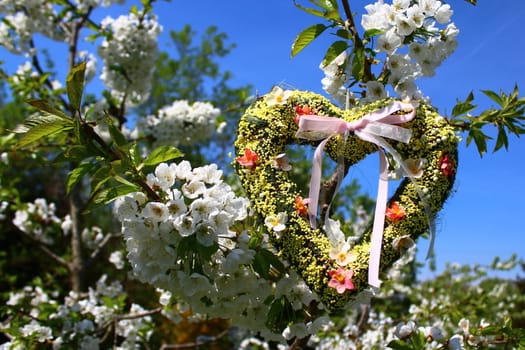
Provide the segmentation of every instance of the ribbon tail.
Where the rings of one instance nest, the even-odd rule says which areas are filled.
[[[382,242],[386,208],[388,192],[388,184],[387,161],[386,156],[383,151],[379,147],[380,171],[378,189],[372,234],[371,239],[370,256],[368,274],[368,283],[374,287],[379,288],[381,282],[379,278],[379,272],[381,253]]]
[[[410,180],[413,184],[414,188],[420,199],[425,211],[429,225],[429,236],[430,242],[426,257],[427,259],[432,255],[434,247],[435,235],[435,224],[431,210],[429,205],[425,198],[424,194],[419,186],[416,182],[413,176],[410,176],[411,172],[406,166],[400,154],[381,137],[368,134],[360,135],[361,138],[373,143],[381,147],[391,154],[394,159],[400,166],[406,175]]]
[[[326,144],[330,140],[331,136],[322,141],[318,146],[315,151],[314,156],[312,167],[312,172],[310,182],[309,196],[310,200],[308,207],[310,225],[314,230],[317,226],[317,213],[321,180],[322,176],[322,152]]]
[[[430,259],[434,252],[434,246],[436,234],[435,233],[435,223],[434,219],[430,217],[429,211],[428,209],[427,215],[429,218],[429,245],[426,257],[426,259]],[[425,209],[427,209],[427,206],[425,206]]]
[[[345,163],[343,154],[344,152],[344,145],[349,134],[345,132],[343,136],[343,142],[339,144],[337,164],[336,172],[337,176],[337,181],[336,186],[334,190],[326,211],[325,216],[324,222],[327,222],[331,210],[331,206],[342,183],[344,179],[345,175]]]

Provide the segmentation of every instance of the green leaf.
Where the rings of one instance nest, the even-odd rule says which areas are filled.
[[[498,265],[500,261],[501,260],[499,256],[496,256],[491,263],[490,268],[495,270]]]
[[[125,158],[123,159],[116,159],[110,162],[112,170],[113,170],[113,174],[121,174],[126,172],[130,167],[131,166],[129,161]]]
[[[452,116],[455,117],[469,113],[471,111],[477,107],[477,106],[471,103],[473,101],[474,97],[473,93],[471,91],[463,103],[461,100],[457,100],[456,104],[453,108],[452,112]]]
[[[405,342],[405,341],[397,339],[390,342],[387,346],[390,348],[394,350],[412,350],[412,347]]]
[[[245,115],[244,118],[248,123],[253,124],[255,126],[260,128],[268,126],[269,122],[266,120],[264,120],[252,115]]]
[[[273,300],[270,307],[265,324],[269,329],[277,333],[281,333],[288,325],[292,320],[293,322],[294,311],[292,306],[285,296],[281,296],[280,298]]]
[[[73,133],[77,143],[82,144],[87,143],[86,139],[85,138],[85,133],[82,127],[81,122],[79,118],[74,118],[73,121]]]
[[[319,7],[325,10],[323,13],[322,17],[328,20],[337,21],[341,21],[340,15],[339,14],[337,0],[310,0],[310,2]]]
[[[80,108],[82,96],[84,85],[84,79],[85,75],[86,63],[82,62],[71,69],[66,79],[66,89],[69,100],[72,106],[75,110],[79,110]]]
[[[190,235],[192,236],[185,237],[180,240],[177,246],[176,251],[177,257],[181,259],[183,263],[183,265],[188,266],[191,272],[196,272],[201,274],[205,274],[202,267],[202,261],[207,261],[217,251],[218,245],[216,242],[209,246],[205,246],[199,243],[195,235]]]
[[[323,24],[315,24],[309,27],[308,27],[298,34],[294,41],[292,45],[292,51],[291,56],[294,57],[300,52],[329,27]]]
[[[14,132],[24,134],[15,147],[19,148],[24,147],[41,139],[41,138],[72,129],[72,123],[70,119],[66,119],[53,115],[46,115],[32,118],[28,118],[22,126],[15,128]]]
[[[105,119],[108,126],[109,132],[112,139],[118,147],[122,148],[127,149],[128,143],[127,139],[126,138],[120,130],[120,129],[115,126],[110,116],[106,115]]]
[[[312,8],[308,8],[303,6],[299,4],[294,0],[294,5],[301,10],[308,13],[313,15],[316,16],[324,18],[324,11],[317,10]]]
[[[66,182],[66,193],[70,193],[72,189],[82,178],[84,176],[90,172],[96,165],[95,163],[89,162],[84,162],[80,164],[74,169],[69,173]]]
[[[330,11],[337,10],[338,8],[337,1],[335,0],[310,0],[311,2],[324,9],[328,11]]]
[[[43,100],[31,100],[27,101],[27,103],[32,106],[45,113],[60,117],[66,119],[71,119],[66,114],[53,105],[47,101]]]
[[[335,34],[339,37],[344,39],[349,40],[352,38],[351,34],[348,30],[344,29],[338,29]]]
[[[411,334],[410,340],[412,344],[414,349],[421,349],[421,350],[425,349],[426,339],[426,337],[423,331],[420,330]]]
[[[487,150],[487,140],[491,139],[490,137],[486,135],[478,128],[474,127],[469,130],[469,133],[466,142],[467,147],[473,139],[477,147],[477,148],[481,158]]]
[[[493,152],[495,152],[499,150],[503,145],[507,151],[508,149],[508,138],[504,128],[501,126],[499,126],[498,129],[498,133],[495,146]]]
[[[86,145],[76,145],[69,147],[64,151],[62,156],[56,157],[63,161],[73,161],[80,162],[89,157],[104,156],[99,151],[90,144]]]
[[[503,106],[504,106],[504,104],[503,100],[498,94],[493,91],[489,90],[481,90],[482,92],[483,93],[497,103],[498,105]]]
[[[254,257],[253,268],[259,275],[265,279],[272,280],[278,279],[284,272],[284,266],[277,256],[268,250],[264,249],[259,249]]]
[[[483,335],[493,335],[497,334],[501,331],[501,327],[498,325],[489,325],[487,326],[486,326],[481,329],[480,330],[480,334]]]
[[[138,186],[120,185],[119,186],[115,186],[98,191],[92,198],[92,203],[96,205],[106,205],[112,202],[118,198],[127,194],[135,192],[139,190]]]
[[[137,5],[133,5],[130,10],[130,13],[133,14],[137,15],[137,16],[139,15],[139,11]]]
[[[134,165],[138,164],[141,159],[140,152],[140,150],[136,142],[133,142],[129,148],[129,156],[130,160]]]
[[[366,30],[364,33],[364,38],[370,38],[384,33],[384,31],[379,29],[377,29],[371,28],[373,29]]]
[[[352,65],[352,74],[353,78],[357,81],[361,81],[364,76],[365,58],[364,48],[362,47],[355,47],[353,54]]]
[[[477,0],[464,0],[473,5],[477,5]]]
[[[166,161],[182,157],[184,154],[174,147],[165,145],[166,146],[161,146],[153,150],[143,162],[143,166],[153,166]]]
[[[210,260],[212,255],[217,252],[218,246],[219,245],[215,242],[209,246],[206,246],[201,244],[197,241],[194,245],[195,252],[199,255],[202,261],[208,261]]]
[[[323,67],[325,67],[329,64],[333,62],[335,58],[336,58],[344,51],[348,48],[348,45],[346,41],[335,41],[335,42],[331,44],[331,45],[326,52],[322,62]]]
[[[99,190],[103,184],[112,179],[112,168],[111,166],[106,164],[106,165],[101,166],[96,170],[91,178],[91,188],[92,193],[99,191]]]
[[[113,178],[117,181],[125,185],[131,186],[135,186],[135,184],[134,184],[128,180],[119,175],[117,175]]]

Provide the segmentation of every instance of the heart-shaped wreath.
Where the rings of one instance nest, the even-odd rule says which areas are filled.
[[[270,241],[281,257],[287,260],[330,310],[342,309],[370,284],[377,286],[379,273],[385,272],[402,254],[407,243],[412,242],[432,228],[434,219],[452,189],[457,166],[457,137],[452,127],[429,105],[421,104],[416,108],[388,98],[349,110],[342,110],[320,95],[299,91],[285,91],[277,87],[268,94],[260,98],[246,110],[239,124],[238,135],[235,143],[236,155],[235,167],[257,215],[267,228]],[[317,194],[320,178],[320,154],[326,143],[326,154],[335,161],[350,167],[379,149],[381,162],[380,188],[374,221],[374,228],[362,236],[359,242],[349,249],[347,243],[326,230],[316,228],[317,206]],[[303,191],[291,179],[288,172],[290,166],[286,161],[286,144],[319,144],[315,158],[309,199],[303,200]],[[387,160],[389,169],[395,168],[405,178],[388,202],[381,197],[385,195]]]

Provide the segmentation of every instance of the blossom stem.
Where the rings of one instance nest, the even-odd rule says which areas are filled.
[[[355,20],[350,7],[349,0],[342,0],[343,8],[348,21],[345,22],[345,26],[352,36],[352,40],[356,49],[364,50],[364,44],[360,36],[356,25]],[[365,54],[364,63],[364,82],[371,80],[375,80],[371,70],[371,63],[369,58]]]

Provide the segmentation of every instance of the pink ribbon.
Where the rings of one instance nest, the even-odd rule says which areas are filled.
[[[388,151],[408,176],[412,173],[407,168],[398,152],[383,139],[388,138],[408,144],[413,131],[401,127],[395,124],[401,124],[412,120],[416,114],[415,108],[410,104],[397,101],[380,110],[365,115],[359,120],[348,122],[338,118],[313,115],[302,115],[299,120],[299,128],[295,137],[316,141],[323,140],[315,150],[310,183],[309,204],[309,216],[311,228],[316,228],[317,210],[322,172],[322,152],[326,144],[332,137],[340,134],[345,135],[352,132],[362,140],[375,144],[379,148],[380,171],[377,197],[371,241],[368,283],[375,287],[379,287],[381,282],[379,278],[379,266],[388,192],[388,163],[383,149]],[[409,114],[398,115],[393,113],[402,110],[411,110]],[[418,194],[422,195],[417,188]],[[429,207],[425,203],[425,208]]]

